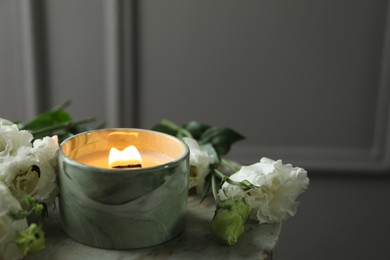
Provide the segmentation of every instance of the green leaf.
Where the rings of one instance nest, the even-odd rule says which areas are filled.
[[[89,118],[78,121],[73,121],[71,115],[64,110],[72,103],[70,101],[66,101],[62,104],[54,108],[49,111],[42,113],[36,116],[33,120],[26,124],[18,123],[19,129],[24,130],[29,130],[36,140],[43,137],[57,135],[60,143],[68,137],[81,132],[84,132],[91,129],[89,123],[96,120],[93,118]]]
[[[211,127],[209,126],[196,121],[191,121],[186,124],[183,125],[184,128],[190,132],[194,139],[198,140],[205,131]]]
[[[178,129],[173,128],[170,126],[162,122],[152,127],[152,130],[168,134],[173,136],[177,136],[178,132],[179,132]]]
[[[70,115],[66,112],[61,110],[52,110],[54,111],[49,111],[41,114],[39,115],[31,121],[24,126],[23,129],[34,131],[45,128],[55,125],[63,124],[64,123],[69,122],[72,120]]]
[[[220,156],[227,154],[229,152],[231,145],[237,141],[244,139],[242,135],[235,131],[229,128],[210,127],[212,128],[207,129],[201,136],[199,141],[201,145],[202,144],[211,143],[218,154]]]
[[[204,183],[202,192],[201,197],[201,201],[199,202],[203,202],[203,201],[207,196],[209,193],[211,186],[211,178],[212,174],[210,172],[205,178],[205,183]]]
[[[37,139],[42,138],[46,136],[58,135],[59,139],[60,142],[66,138],[74,134],[79,133],[74,131],[76,131],[82,130],[79,127],[96,120],[93,118],[88,118],[86,119],[74,122],[70,121],[64,123],[53,125],[48,127],[35,130],[31,131],[34,137],[34,139]],[[90,128],[85,128],[88,129]]]
[[[161,132],[174,136],[181,138],[184,137],[192,137],[191,133],[186,129],[179,126],[170,120],[164,119],[160,121],[161,122],[153,127],[152,126],[152,130]]]

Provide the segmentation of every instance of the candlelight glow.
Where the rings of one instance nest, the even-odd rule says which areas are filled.
[[[135,146],[128,146],[128,147],[121,151],[115,148],[111,148],[109,155],[108,162],[109,168],[140,168],[142,164],[142,160],[141,156],[139,152]]]

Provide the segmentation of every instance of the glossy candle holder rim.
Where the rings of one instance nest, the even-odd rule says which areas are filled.
[[[151,172],[151,171],[173,167],[179,162],[186,158],[190,151],[188,146],[185,142],[178,138],[168,134],[152,130],[137,128],[105,128],[103,129],[91,130],[83,132],[77,134],[67,138],[61,142],[59,152],[66,162],[72,165],[82,168],[89,169],[93,168],[97,174],[110,174],[108,175],[117,174],[128,174],[129,172],[134,173]],[[120,169],[107,168],[99,167],[82,163],[74,159],[69,158],[64,152],[63,149],[66,143],[82,135],[91,134],[105,131],[130,131],[147,132],[163,136],[181,144],[184,148],[184,152],[179,157],[165,163],[158,165],[149,167],[141,168],[130,169],[126,168]]]

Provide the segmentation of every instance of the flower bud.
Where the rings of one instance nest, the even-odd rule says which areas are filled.
[[[45,247],[45,239],[43,231],[34,223],[24,230],[19,233],[16,239],[16,243],[18,244],[22,251],[25,256],[29,253],[33,253],[38,252],[41,250]]]
[[[222,204],[217,207],[214,217],[211,223],[211,228],[216,236],[221,242],[229,245],[233,245],[237,242],[239,238],[244,232],[244,226],[246,221],[250,214],[251,210],[250,206],[246,204],[243,200],[234,200],[230,199],[222,202]]]

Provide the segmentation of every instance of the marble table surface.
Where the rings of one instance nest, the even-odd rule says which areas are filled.
[[[236,245],[232,246],[221,245],[213,236],[209,227],[212,218],[214,214],[215,206],[212,198],[208,198],[201,203],[199,197],[194,196],[190,196],[188,200],[188,210],[186,218],[186,226],[184,231],[177,237],[172,240],[160,245],[148,248],[127,250],[109,250],[96,248],[84,245],[69,238],[61,229],[58,211],[54,209],[49,210],[49,218],[46,222],[44,228],[46,236],[46,248],[42,251],[36,254],[30,255],[24,259],[35,260],[43,260],[47,259],[54,260],[63,260],[128,259],[166,259],[170,260],[181,259],[222,259],[226,260],[235,259],[262,259],[264,260],[275,259],[275,251],[278,239],[281,229],[281,225],[277,224],[259,225],[256,223],[247,223],[245,232]]]

